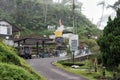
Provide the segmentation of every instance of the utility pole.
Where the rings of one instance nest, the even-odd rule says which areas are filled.
[[[48,4],[47,0],[45,0],[45,14],[44,12],[45,16],[44,15],[45,19],[44,17],[44,23],[48,22],[47,21],[47,17],[48,11]]]
[[[73,5],[72,9],[73,15],[73,34],[75,34],[75,10],[74,12],[75,8],[75,1],[73,0]]]
[[[73,5],[72,9],[73,15],[73,34],[75,34],[75,10],[74,12],[75,6],[75,1],[73,0]],[[72,51],[72,56],[73,66],[75,61],[74,59],[74,55],[75,51]]]

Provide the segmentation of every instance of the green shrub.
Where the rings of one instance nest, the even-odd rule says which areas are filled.
[[[9,63],[9,64],[13,64],[26,68],[24,67],[29,67],[24,59],[20,58],[17,54],[17,52],[15,52],[15,49],[11,47],[6,45],[2,42],[0,40],[0,62]]]
[[[57,62],[59,63],[66,66],[70,66],[75,65],[84,66],[84,64],[79,62],[75,62],[73,65],[73,62],[69,62],[59,61]]]
[[[0,42],[0,63],[5,63],[9,65],[15,65],[20,67],[24,69],[26,69],[24,70],[35,77],[37,78],[35,79],[14,79],[10,78],[8,79],[11,80],[42,80],[41,77],[42,76],[38,76],[40,75],[34,71],[26,62],[25,60],[21,58],[16,54],[15,49],[6,45],[1,41]],[[8,80],[7,77],[6,79],[7,76],[6,75],[4,76],[0,76],[0,80],[3,80],[2,78],[4,78],[2,77],[6,78],[5,80]],[[2,71],[2,67],[0,70],[0,74],[2,72],[1,69]],[[13,68],[17,69],[14,67],[13,67]],[[6,72],[7,74],[7,69]],[[9,69],[8,72],[9,74]],[[12,70],[11,73],[12,75]],[[9,67],[8,65],[7,67]],[[17,70],[16,71],[17,73]]]
[[[0,63],[0,80],[38,80],[38,79],[27,71],[22,68],[18,66],[8,64],[4,63]]]
[[[17,55],[15,53],[13,49],[14,48],[9,47],[3,43],[1,41],[0,43],[0,62],[11,63],[18,65],[20,65],[21,64],[19,59]]]
[[[97,53],[99,51],[99,47],[96,41],[97,40],[91,39],[81,39],[80,41],[84,46],[88,46],[88,47],[92,53]]]

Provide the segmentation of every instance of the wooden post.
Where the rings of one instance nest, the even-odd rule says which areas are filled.
[[[38,58],[39,52],[39,42],[36,42],[37,53],[36,54]]]

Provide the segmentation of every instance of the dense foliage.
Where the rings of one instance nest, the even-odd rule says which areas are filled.
[[[35,76],[34,76],[24,69],[18,66],[8,64],[4,63],[0,63],[0,80],[38,80],[40,79],[36,79]]]
[[[117,16],[113,19],[115,20],[111,20],[111,19],[110,17],[106,27],[105,28],[103,32],[103,36],[100,37],[98,41],[98,43],[100,47],[101,53],[102,51],[102,56],[103,64],[108,67],[115,67],[119,65],[120,63],[120,9],[118,9],[117,14]]]
[[[42,80],[41,76],[40,76],[30,68],[30,67],[23,59],[18,56],[17,55],[14,49],[6,45],[1,41],[0,42],[0,80]]]
[[[69,7],[72,5],[67,5],[68,2],[71,3],[69,0],[66,0],[61,3],[55,3],[51,1],[53,0],[0,0],[0,19],[5,19],[14,24],[23,29],[22,31],[23,35],[32,34],[36,33],[39,34],[48,34],[48,30],[46,30],[48,25],[52,25],[51,26],[55,25],[57,27],[59,26],[58,22],[60,18],[65,27],[72,27],[73,16],[72,7]],[[79,35],[80,34],[90,33],[94,35],[99,35],[100,32],[95,25],[90,22],[85,16],[81,14],[81,10],[80,10],[82,5],[80,3],[75,6],[75,27],[77,27],[77,31]],[[54,33],[50,31],[49,31],[49,33]],[[43,31],[45,32],[42,32]]]
[[[9,63],[17,65],[21,65],[19,57],[16,55],[14,53],[12,49],[12,48],[7,47],[4,43],[0,42],[0,62]]]

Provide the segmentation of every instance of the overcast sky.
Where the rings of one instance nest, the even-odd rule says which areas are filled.
[[[84,15],[93,23],[97,25],[98,25],[98,26],[98,28],[103,29],[107,22],[108,16],[111,16],[113,19],[115,16],[116,15],[114,10],[110,8],[106,8],[108,9],[104,8],[104,12],[103,16],[104,16],[102,21],[101,24],[100,23],[100,19],[102,14],[102,5],[96,5],[99,3],[103,1],[107,2],[106,3],[106,5],[109,5],[107,4],[112,5],[117,1],[119,0],[76,0],[79,1],[82,3],[83,3],[82,10],[83,15]],[[52,0],[55,2],[60,2],[63,0]],[[99,25],[97,24],[100,24],[100,27]]]
[[[102,13],[102,6],[100,5],[96,5],[102,1],[104,0],[78,0],[83,3],[82,12],[85,16],[86,14],[87,19],[88,17],[90,21],[91,20],[94,24],[98,25],[97,24],[101,17]],[[110,8],[109,9],[105,9],[104,12],[104,16],[106,16],[112,15],[113,17],[115,15],[115,11]],[[112,5],[118,0],[105,0],[106,4],[108,4]],[[107,17],[106,18],[106,19],[104,19],[104,20],[101,25],[102,25],[102,27],[97,26],[100,28],[103,29],[103,25],[104,27],[105,26],[107,21],[106,22],[107,19]]]

